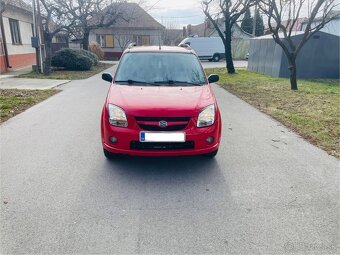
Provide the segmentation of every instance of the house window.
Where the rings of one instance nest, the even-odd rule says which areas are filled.
[[[133,36],[133,40],[138,46],[142,46],[142,45],[146,46],[150,45],[150,36],[148,35],[135,35]]]
[[[12,40],[12,44],[22,44],[20,33],[19,22],[18,20],[10,19],[9,20],[10,29]]]
[[[97,35],[97,42],[101,47],[106,48],[114,48],[114,36],[112,35]]]

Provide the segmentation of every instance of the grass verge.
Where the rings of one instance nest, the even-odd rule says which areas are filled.
[[[29,90],[7,89],[0,89],[0,124],[12,117],[24,111],[34,105],[38,103],[59,92],[58,90]]]
[[[33,71],[29,73],[20,75],[17,77],[22,78],[31,78],[46,79],[50,79],[71,80],[76,80],[85,79],[90,77],[111,67],[112,67],[112,64],[99,63],[97,66],[92,66],[91,70],[85,71],[71,71],[62,69],[52,68],[52,73],[48,75],[37,73]]]
[[[237,74],[228,75],[224,68],[216,68],[212,69],[206,69],[207,74],[215,73],[221,76],[218,84],[233,94],[239,97],[260,110],[268,114],[295,131],[307,140],[328,152],[329,154],[340,158],[340,87],[339,80],[298,80],[298,91],[291,91],[290,86],[289,79],[272,77],[244,70],[237,70]]]

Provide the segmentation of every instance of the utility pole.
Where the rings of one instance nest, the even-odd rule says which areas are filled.
[[[40,56],[40,60],[41,72],[44,73],[44,60],[46,55],[45,52],[44,35],[43,36],[42,20],[40,10],[40,0],[37,0],[37,11],[38,23],[39,31],[40,37],[39,35]]]
[[[33,0],[32,2],[33,12],[33,37],[34,37],[38,38],[38,34],[36,18],[36,5],[35,1],[37,0]],[[38,44],[36,48],[35,46],[36,52],[36,67],[37,67],[36,71],[39,72],[40,72],[40,51],[39,46]]]
[[[257,14],[257,5],[256,3],[255,8],[253,22],[253,28],[252,35],[255,36],[256,36],[256,21],[257,17],[256,12]]]

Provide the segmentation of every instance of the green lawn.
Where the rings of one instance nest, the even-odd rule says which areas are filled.
[[[14,116],[24,111],[30,107],[38,103],[59,92],[58,90],[29,90],[7,89],[0,89],[0,123],[1,123]]]
[[[33,72],[33,71],[29,73],[18,76],[20,78],[30,78],[47,79],[51,79],[72,80],[76,80],[85,79],[90,77],[111,67],[112,67],[112,64],[108,64],[100,63],[96,66],[92,67],[92,69],[88,71],[71,71],[60,69],[53,68],[51,74],[47,75],[39,73]]]
[[[218,84],[230,92],[236,95],[257,108],[273,117],[287,126],[294,130],[307,140],[325,150],[330,154],[340,158],[340,150],[339,146],[340,134],[340,85],[339,80],[298,80],[298,91],[291,91],[290,86],[289,79],[280,78],[276,78],[244,70],[237,70],[237,74],[228,75],[224,68],[206,69],[207,74],[215,73],[221,76]]]

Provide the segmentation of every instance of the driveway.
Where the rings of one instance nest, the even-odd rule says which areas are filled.
[[[220,105],[223,122],[222,146],[216,159],[210,160],[202,157],[166,158],[135,158],[125,157],[112,162],[107,161],[102,154],[99,125],[101,110],[109,84],[100,80],[100,74],[82,81],[73,81],[63,86],[64,91],[33,107],[0,126],[1,136],[1,236],[0,253],[59,253],[145,254],[170,253],[234,253],[241,254],[268,253],[337,253],[339,230],[339,161],[308,143],[286,128],[241,100],[215,85],[213,87]]]
[[[201,62],[204,68],[224,68],[226,67],[226,63],[225,60],[222,60],[218,62],[211,62],[204,60],[201,61]],[[243,60],[234,60],[233,63],[235,68],[247,68],[248,62],[249,61]]]

